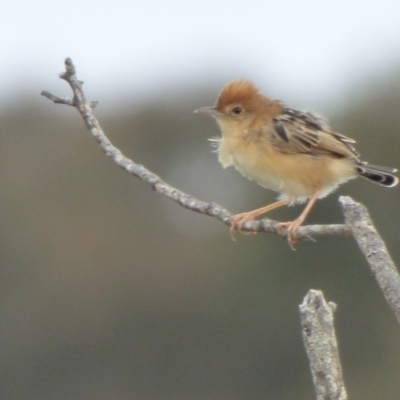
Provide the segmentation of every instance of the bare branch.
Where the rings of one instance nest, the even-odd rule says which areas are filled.
[[[55,103],[68,105],[76,107],[83,119],[87,128],[99,144],[105,154],[124,170],[151,186],[153,190],[173,200],[183,207],[193,211],[213,217],[230,226],[231,213],[221,206],[215,203],[202,201],[177,189],[165,182],[158,176],[143,166],[126,157],[110,142],[93,113],[97,101],[87,101],[82,88],[83,82],[78,80],[76,76],[76,68],[69,57],[65,61],[66,70],[59,77],[67,81],[73,91],[73,98],[55,96],[44,90],[41,94]],[[341,368],[333,324],[333,313],[336,306],[332,303],[326,303],[320,291],[310,290],[300,307],[300,311],[303,329],[303,338],[310,363],[318,400],[346,400],[347,396],[343,381]],[[296,240],[305,240],[320,235],[338,235],[348,237],[354,236],[367,260],[381,289],[400,323],[400,277],[393,262],[390,257],[384,244],[373,225],[365,207],[355,202],[349,197],[342,197],[339,199],[345,218],[346,224],[301,226],[296,235]],[[286,238],[286,230],[276,230],[277,222],[269,219],[265,219],[258,221],[245,222],[243,232],[262,232],[277,233]]]
[[[63,98],[55,96],[50,93],[46,91],[42,91],[41,94],[42,95],[52,101],[57,104],[63,104],[71,106],[75,106],[75,105],[72,99],[68,97],[63,97]]]
[[[400,276],[396,267],[388,252],[384,242],[374,226],[366,208],[361,204],[353,201],[350,197],[343,196],[338,199],[344,214],[346,223],[350,228],[352,233],[367,261],[377,282],[384,294],[386,300],[394,312],[399,323],[400,323]]]
[[[334,303],[326,303],[322,291],[314,290],[310,290],[299,307],[302,326],[302,335],[309,361],[314,385],[316,393],[317,400],[347,400],[347,394],[344,384],[337,343],[333,324],[334,322],[333,314],[336,308]]]
[[[64,104],[76,107],[85,122],[86,126],[93,136],[97,141],[106,155],[122,168],[151,186],[156,191],[175,201],[183,207],[218,219],[229,226],[231,213],[220,205],[212,202],[204,202],[173,187],[164,181],[158,176],[141,165],[137,164],[132,160],[123,155],[120,150],[113,146],[103,131],[98,121],[93,114],[93,109],[97,102],[88,102],[82,88],[83,82],[78,80],[76,76],[76,70],[71,59],[67,58],[65,62],[66,71],[60,74],[60,78],[66,80],[70,86],[73,92],[73,99],[64,97],[57,97],[45,91],[42,92],[42,95],[54,102],[60,104]],[[318,235],[338,235],[350,237],[352,232],[345,224],[339,225],[317,225],[300,227],[296,236],[296,240],[306,240]],[[243,231],[248,232],[264,232],[277,233],[286,238],[286,230],[276,230],[277,221],[266,219],[259,221],[250,221],[245,223]]]

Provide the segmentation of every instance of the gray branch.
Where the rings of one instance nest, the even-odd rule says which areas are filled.
[[[76,76],[76,71],[71,59],[67,58],[65,62],[66,71],[60,74],[60,78],[68,82],[73,92],[73,97],[57,97],[45,91],[41,92],[43,96],[58,104],[63,104],[76,107],[92,135],[96,139],[104,153],[114,161],[120,167],[149,185],[157,192],[173,200],[183,207],[190,210],[216,218],[229,226],[231,213],[221,206],[213,202],[205,202],[185,193],[163,181],[160,177],[141,165],[128,158],[112,144],[103,131],[93,112],[97,101],[87,101],[82,88],[83,82],[78,80]],[[296,240],[305,240],[320,235],[339,235],[349,237],[354,236],[367,260],[390,306],[394,311],[400,323],[400,277],[393,263],[382,240],[376,231],[365,208],[348,197],[341,197],[339,201],[345,216],[345,224],[303,226],[298,229]],[[259,221],[250,221],[245,223],[243,231],[248,232],[266,232],[279,234],[286,237],[286,230],[276,230],[277,221],[263,219]]]
[[[309,362],[317,400],[347,400],[347,394],[344,384],[338,349],[334,328],[334,321],[333,314],[336,308],[334,303],[326,303],[322,292],[317,290],[310,290],[299,307],[302,327],[302,334]]]
[[[362,204],[353,201],[350,197],[342,196],[339,200],[345,219],[346,224],[350,227],[353,236],[358,244],[368,263],[371,269],[372,273],[381,289],[387,302],[394,312],[399,323],[400,323],[400,276],[396,267],[388,252],[384,242],[374,226],[367,210]]]
[[[83,82],[77,79],[75,67],[69,57],[65,61],[66,71],[60,74],[60,78],[68,82],[73,92],[73,98],[55,96],[45,90],[41,94],[55,103],[75,107],[82,117],[89,131],[99,144],[104,153],[123,169],[152,187],[152,189],[176,202],[184,208],[213,217],[230,226],[231,213],[221,206],[213,202],[205,202],[183,192],[163,181],[160,177],[141,165],[128,158],[110,142],[93,113],[97,101],[87,101],[82,88]],[[310,361],[311,369],[318,400],[339,400],[348,399],[343,382],[342,373],[333,325],[333,303],[326,304],[322,292],[311,290],[300,307],[303,330],[303,338]],[[345,218],[345,224],[301,226],[296,235],[297,240],[305,240],[320,235],[337,235],[355,238],[388,302],[400,324],[400,277],[383,241],[378,234],[364,206],[355,202],[349,197],[340,197],[339,201]],[[286,231],[276,229],[277,221],[263,219],[259,221],[250,221],[245,223],[243,232],[266,232],[279,234],[286,238]]]
[[[137,164],[132,160],[123,155],[121,151],[112,144],[103,131],[98,121],[93,114],[93,110],[97,103],[94,101],[88,102],[82,88],[83,82],[78,80],[76,76],[76,69],[71,59],[67,58],[65,62],[66,71],[60,74],[60,78],[68,82],[73,92],[73,98],[55,96],[45,90],[41,94],[50,100],[57,104],[63,104],[76,107],[83,119],[88,129],[99,144],[106,155],[112,159],[117,165],[149,185],[157,192],[173,200],[183,207],[215,218],[230,226],[230,221],[231,213],[221,206],[213,202],[205,202],[183,192],[165,182],[158,176],[146,168],[142,165]],[[323,225],[303,226],[299,228],[296,237],[297,240],[306,240],[319,235],[337,235],[351,237],[351,232],[349,227],[344,224],[334,224],[332,225]],[[245,232],[266,232],[279,234],[286,238],[286,230],[277,230],[276,226],[278,222],[268,219],[264,219],[259,221],[250,221],[245,223],[243,230]]]

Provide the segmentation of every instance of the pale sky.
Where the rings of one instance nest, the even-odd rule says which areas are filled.
[[[176,80],[180,80],[180,91],[187,83],[194,82],[200,85],[210,82],[217,87],[234,78],[249,78],[259,86],[265,94],[284,100],[290,97],[298,106],[318,108],[318,103],[327,104],[342,96],[345,91],[370,79],[384,80],[386,75],[400,67],[400,0],[369,1],[365,0],[261,0],[257,1],[215,0],[123,1],[81,0],[57,1],[52,0],[20,1],[3,0],[1,10],[0,36],[1,60],[0,100],[1,104],[25,90],[35,96],[44,88],[60,95],[68,94],[67,87],[58,80],[58,73],[62,71],[64,57],[71,56],[78,69],[78,76],[85,81],[87,91],[102,103],[109,104],[129,93],[141,98],[154,96],[171,87]]]

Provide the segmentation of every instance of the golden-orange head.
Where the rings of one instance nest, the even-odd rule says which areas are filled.
[[[197,113],[213,115],[220,123],[228,122],[238,124],[245,128],[253,124],[257,120],[266,120],[273,117],[281,112],[284,106],[281,103],[263,96],[258,90],[253,83],[247,80],[240,79],[229,82],[223,87],[213,107],[209,107],[201,108],[195,111]]]
[[[216,101],[215,107],[218,111],[222,112],[226,112],[231,106],[236,105],[245,106],[249,109],[255,109],[263,97],[253,83],[247,80],[235,80],[228,83],[222,88]]]

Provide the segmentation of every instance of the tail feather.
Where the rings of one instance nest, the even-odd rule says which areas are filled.
[[[393,187],[397,185],[399,181],[397,177],[393,174],[398,170],[393,168],[370,165],[363,163],[356,167],[356,170],[361,176],[381,185],[388,187]]]

